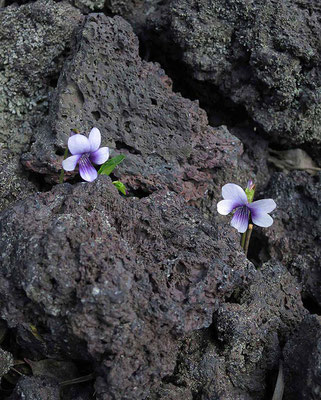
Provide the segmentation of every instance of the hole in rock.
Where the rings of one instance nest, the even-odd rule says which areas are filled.
[[[132,154],[141,155],[141,152],[133,147],[121,141],[117,141],[115,142],[116,146],[116,149],[119,150],[128,150],[128,152]]]
[[[253,123],[244,106],[238,105],[226,96],[222,94],[218,87],[208,81],[204,82],[193,78],[193,73],[187,65],[181,61],[183,57],[181,49],[168,39],[165,32],[157,33],[150,31],[139,34],[140,48],[140,57],[146,60],[159,63],[173,82],[173,91],[177,93],[181,93],[183,97],[193,100],[198,100],[201,106],[208,114],[210,125],[215,126],[225,125],[232,126],[243,124],[248,125]],[[151,100],[153,105],[153,98]]]
[[[11,6],[9,5],[15,4],[19,6],[22,5],[29,3],[32,3],[36,1],[34,0],[35,1],[23,0],[6,0],[4,3],[4,7]]]
[[[240,288],[236,288],[232,293],[231,295],[225,298],[225,302],[228,303],[237,304],[241,304],[241,297],[244,290]]]
[[[131,189],[133,188],[127,188],[128,190],[128,197],[132,197],[143,198],[150,196],[152,193],[153,192],[145,188]]]
[[[268,243],[268,239],[260,232],[255,229],[253,229],[253,230],[250,241],[247,258],[257,267],[258,267],[263,263],[268,261],[271,257],[269,252]]]
[[[99,111],[92,111],[92,114],[95,120],[98,121],[101,117],[101,115]]]
[[[44,340],[52,340],[52,334],[48,328],[39,321],[33,325],[34,333],[28,329],[28,324],[23,328],[19,336],[19,330],[8,327],[5,321],[0,320],[0,334],[1,348],[6,351],[12,354],[14,360],[21,360],[2,377],[0,388],[0,399],[9,399],[21,375],[32,376],[33,372],[31,366],[26,360],[30,360],[31,362],[36,362],[40,360],[48,360],[49,363],[53,360],[74,364],[76,378],[85,377],[84,382],[69,385],[61,387],[61,399],[70,400],[77,398],[92,398],[95,392],[94,386],[95,378],[95,371],[94,362],[87,360],[64,357],[59,353],[54,356],[48,357],[43,343],[39,344],[39,336]],[[48,366],[48,376],[54,372],[55,366],[50,363]],[[42,375],[46,376],[46,369],[43,365]],[[32,321],[35,318],[31,317]]]
[[[28,180],[34,184],[40,192],[46,192],[51,190],[54,185],[54,184],[49,183],[45,180],[45,176],[42,174],[32,171],[28,171]]]
[[[65,152],[65,149],[61,148],[58,148],[55,153],[55,154],[59,156],[63,156]]]
[[[303,293],[302,295],[302,299],[303,305],[311,314],[314,314],[321,315],[321,307],[315,299],[311,296]]]
[[[266,387],[264,395],[264,400],[271,400],[272,397],[274,392],[275,386],[277,381],[278,371],[278,366],[275,368],[267,371],[265,381],[266,383]]]

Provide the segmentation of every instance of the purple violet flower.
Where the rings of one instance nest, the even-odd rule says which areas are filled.
[[[253,223],[262,227],[268,227],[272,225],[273,221],[272,217],[268,214],[276,208],[276,204],[273,199],[265,199],[256,201],[249,203],[247,196],[243,189],[239,186],[232,183],[225,184],[222,189],[222,196],[224,200],[220,201],[217,205],[217,210],[220,214],[225,215],[229,214],[231,211],[235,210],[235,212],[231,222],[231,225],[239,231],[237,232],[243,233],[247,230],[250,214]]]
[[[97,178],[98,174],[92,163],[100,165],[106,162],[109,157],[109,148],[105,147],[99,148],[101,141],[101,135],[98,128],[94,127],[89,134],[89,138],[80,134],[75,134],[69,137],[68,142],[68,148],[72,156],[65,159],[62,163],[63,169],[66,171],[72,171],[76,168],[77,162],[79,165],[79,171],[80,175],[85,181],[92,182]]]

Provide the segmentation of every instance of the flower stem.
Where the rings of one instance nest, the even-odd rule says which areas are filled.
[[[252,232],[253,228],[253,224],[249,224],[248,228],[246,232],[246,237],[245,244],[244,248],[245,256],[247,256],[249,245],[250,239]]]
[[[244,251],[245,247],[245,244],[247,232],[246,230],[242,235],[241,238],[241,246],[243,249]]]
[[[59,179],[59,183],[63,183],[64,179],[64,170],[62,167]],[[64,154],[64,161],[67,158],[68,154],[68,148],[66,148]]]

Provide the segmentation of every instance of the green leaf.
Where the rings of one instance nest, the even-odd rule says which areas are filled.
[[[254,197],[255,191],[255,189],[250,189],[246,188],[245,191],[249,204],[250,203],[252,202]]]
[[[118,155],[114,157],[105,162],[100,168],[98,172],[98,174],[101,174],[110,175],[110,174],[115,168],[118,165],[125,159],[125,156],[123,155]]]
[[[127,191],[125,186],[122,182],[118,181],[114,181],[112,182],[121,193],[125,195],[127,194]]]

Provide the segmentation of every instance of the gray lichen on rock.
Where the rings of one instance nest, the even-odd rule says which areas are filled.
[[[64,60],[64,55],[73,37],[74,32],[82,18],[80,12],[67,3],[58,3],[50,1],[39,1],[19,7],[15,5],[6,7],[0,14],[0,82],[2,89],[0,96],[0,112],[2,116],[0,123],[0,141],[4,143],[9,142],[11,151],[18,151],[26,145],[30,138],[27,130],[21,128],[31,114],[44,115],[48,110],[48,96],[52,87],[51,79],[55,80]]]
[[[321,110],[320,100],[321,86],[321,76],[320,41],[321,33],[319,1],[273,1],[181,0],[165,2],[163,17],[158,17],[161,6],[148,16],[144,22],[146,29],[154,32],[154,41],[158,34],[168,54],[173,60],[186,66],[186,72],[197,81],[215,85],[222,94],[238,105],[244,106],[251,118],[262,127],[265,132],[276,141],[299,145],[304,143],[321,145],[321,130],[320,126]],[[210,86],[207,94],[203,87],[203,98],[211,99]],[[211,105],[215,108],[214,96]]]

